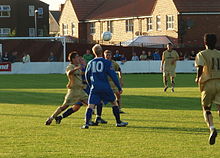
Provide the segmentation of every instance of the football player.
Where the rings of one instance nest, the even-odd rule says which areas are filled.
[[[88,129],[89,127],[89,122],[91,118],[94,107],[100,103],[101,101],[106,102],[110,102],[112,105],[113,114],[114,114],[116,121],[116,126],[118,127],[122,127],[127,126],[128,122],[122,122],[120,118],[119,108],[116,99],[108,81],[108,76],[110,76],[117,87],[120,94],[121,92],[122,94],[122,89],[120,85],[119,81],[110,61],[103,58],[103,51],[101,46],[97,44],[92,48],[95,58],[89,62],[86,69],[86,74],[85,72],[87,83],[91,86],[90,91],[87,110],[86,109],[85,124],[81,127],[84,129]]]
[[[215,47],[217,40],[217,38],[215,34],[205,34],[204,37],[204,42],[206,49],[200,52],[196,55],[195,64],[197,68],[197,76],[195,81],[199,85],[201,93],[201,103],[203,110],[203,114],[205,121],[207,124],[210,130],[209,143],[211,145],[215,144],[215,140],[217,136],[217,131],[214,126],[213,121],[213,119],[211,111],[212,104],[216,104],[218,108],[218,113],[220,110],[220,51],[216,50]]]
[[[165,93],[168,88],[168,79],[170,76],[171,83],[171,87],[172,87],[171,91],[174,92],[174,88],[175,84],[174,78],[176,77],[175,68],[176,70],[176,61],[179,60],[179,56],[177,52],[174,50],[173,49],[173,45],[170,43],[168,43],[167,46],[167,50],[163,52],[162,57],[161,66],[161,70],[163,73],[163,75],[164,91]]]

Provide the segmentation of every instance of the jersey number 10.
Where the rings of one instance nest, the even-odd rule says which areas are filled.
[[[92,72],[94,73],[99,72],[103,72],[103,70],[104,66],[102,65],[104,65],[102,61],[96,61],[98,62],[94,61],[92,63]]]

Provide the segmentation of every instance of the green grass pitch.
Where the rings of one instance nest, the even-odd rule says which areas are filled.
[[[122,98],[125,114],[121,115],[122,120],[130,122],[128,126],[124,128],[119,128],[115,127],[115,121],[109,104],[103,110],[103,118],[107,120],[108,124],[95,127],[91,127],[87,130],[79,129],[84,122],[85,106],[78,112],[63,120],[61,124],[57,126],[54,121],[51,126],[44,126],[45,121],[57,107],[62,104],[66,91],[65,87],[67,80],[64,74],[53,74],[49,75],[0,75],[0,158],[88,158],[93,157],[98,158],[102,158],[106,157],[113,158],[121,157],[126,158],[195,158],[220,158],[220,141],[217,136],[216,145],[210,146],[208,143],[209,131],[204,122],[200,105],[200,96],[199,91],[194,81],[195,74],[177,74],[176,83],[176,88],[174,93],[170,92],[170,88],[165,94],[163,90],[162,78],[161,74],[134,74],[124,75],[124,90]],[[220,123],[217,112],[213,112],[215,126],[220,129]],[[217,110],[214,106],[212,110]]]

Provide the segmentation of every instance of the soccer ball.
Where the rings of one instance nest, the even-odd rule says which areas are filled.
[[[107,31],[108,32],[103,32],[102,35],[102,39],[105,41],[110,41],[112,39],[112,35],[111,32]]]

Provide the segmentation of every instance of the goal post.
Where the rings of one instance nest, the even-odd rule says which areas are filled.
[[[56,58],[57,58],[56,62],[59,62],[59,66],[60,65],[62,61],[63,69],[63,73],[65,72],[66,64],[66,48],[67,50],[66,42],[66,38],[64,37],[0,37],[0,43],[1,49],[0,47],[1,52],[0,56],[4,54],[6,52],[11,56],[13,56],[13,52],[17,52],[17,56],[19,59],[18,58],[16,62],[22,62],[22,57],[24,53],[30,53],[31,62],[48,62],[48,56],[50,55],[50,51],[54,53]]]

